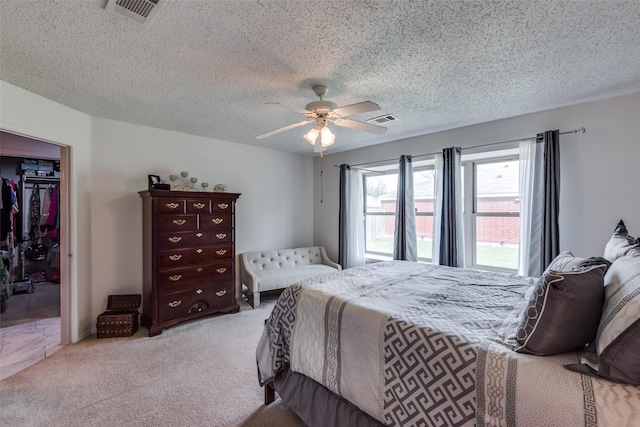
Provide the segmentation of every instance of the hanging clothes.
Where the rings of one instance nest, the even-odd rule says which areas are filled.
[[[56,185],[53,190],[51,194],[51,201],[49,207],[47,219],[44,227],[47,232],[47,236],[51,238],[57,238],[58,236],[59,220],[58,216],[59,210],[59,186]]]
[[[45,237],[47,234],[47,230],[45,225],[47,221],[49,213],[52,192],[53,190],[53,186],[49,185],[45,191],[41,205],[41,209],[39,227],[39,232],[40,237]]]
[[[39,185],[36,181],[33,186],[33,190],[30,199],[30,214],[29,235],[31,239],[35,241],[38,235],[39,228],[40,222],[41,209],[40,190]]]
[[[3,208],[0,212],[0,241],[6,241],[9,233],[14,233],[16,229],[15,227],[16,223],[16,214],[19,213],[19,208],[16,188],[16,184],[12,181],[3,178],[1,190],[2,204]]]

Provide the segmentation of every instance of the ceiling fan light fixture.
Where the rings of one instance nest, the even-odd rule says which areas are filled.
[[[331,145],[335,142],[335,136],[326,125],[320,130],[320,135],[322,147],[327,147]]]
[[[310,144],[315,146],[319,142],[322,148],[325,148],[335,143],[335,136],[327,126],[324,124],[315,127],[308,132],[304,136],[305,140]],[[318,136],[320,139],[318,141]]]
[[[316,140],[318,137],[320,133],[319,128],[315,127],[308,132],[304,135],[305,140],[309,143],[309,144],[314,145]]]

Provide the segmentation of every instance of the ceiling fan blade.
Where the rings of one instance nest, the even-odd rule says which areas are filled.
[[[273,135],[282,132],[296,127],[303,126],[309,123],[316,122],[313,120],[305,120],[300,122],[291,124],[287,126],[268,132],[257,136],[256,139],[262,139]]]
[[[370,124],[363,122],[350,119],[339,118],[332,121],[336,124],[336,125],[363,131],[380,135],[380,134],[384,134],[387,130],[387,128],[380,126]]]
[[[306,110],[281,104],[277,102],[267,102],[264,104],[268,105],[272,105],[281,108],[296,112],[303,114],[313,114],[313,112]]]
[[[382,109],[378,104],[368,101],[362,102],[341,107],[334,109],[333,111],[336,115],[344,117],[345,116],[362,113],[378,110]]]

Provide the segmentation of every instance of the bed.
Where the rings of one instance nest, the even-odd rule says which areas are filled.
[[[265,401],[273,400],[273,389],[308,426],[621,426],[640,425],[640,386],[619,383],[567,369],[565,365],[583,366],[585,350],[581,349],[543,357],[514,351],[517,346],[516,334],[536,286],[536,280],[508,274],[401,261],[390,261],[350,269],[309,279],[283,290],[267,322],[256,352],[260,385],[265,386]]]

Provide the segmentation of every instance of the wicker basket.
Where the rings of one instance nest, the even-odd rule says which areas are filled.
[[[132,294],[130,295],[108,295],[107,310],[98,316],[96,325],[97,329],[97,338],[127,337],[132,335],[138,330],[138,319],[139,315],[138,310],[142,296],[138,294]]]

